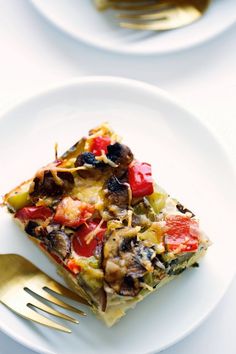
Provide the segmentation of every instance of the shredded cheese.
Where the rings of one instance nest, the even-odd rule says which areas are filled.
[[[55,143],[54,147],[55,157],[56,162],[58,159],[58,143]]]
[[[59,167],[52,163],[44,167],[43,167],[37,171],[35,176],[41,179],[42,181],[44,174],[45,171],[50,171],[55,179],[56,183],[60,184],[61,182],[60,183],[58,179],[59,177],[55,175],[58,172],[74,172],[80,170],[85,170],[88,168],[85,166],[81,166],[75,167],[69,168],[71,167]]]
[[[112,132],[108,124],[109,123],[103,123],[103,124],[92,130],[90,135],[87,137],[85,145],[85,151],[89,151],[90,150],[90,146],[93,139],[99,136],[109,135],[110,136]]]
[[[51,171],[53,178],[56,183],[57,184],[61,186],[63,185],[63,181],[59,176],[58,178],[57,171],[53,170],[51,170]]]
[[[132,210],[128,210],[127,215],[128,213],[128,227],[131,227],[132,225],[132,217],[133,211]]]
[[[115,168],[119,166],[116,164],[111,160],[107,157],[104,151],[105,150],[102,150],[102,154],[100,156],[96,156],[96,160],[101,161],[102,161],[107,164],[108,164],[112,167]]]
[[[125,182],[126,183],[122,183],[127,186],[128,190],[128,203],[129,209],[131,207],[132,197],[132,191],[129,183]]]
[[[104,136],[108,135],[111,139],[111,144],[114,144],[114,142],[120,142],[121,140],[121,138],[116,134],[115,134],[106,121],[99,126],[91,131],[91,134],[87,137],[85,145],[85,151],[90,151],[90,149],[91,143],[93,139],[99,136]]]
[[[85,238],[86,244],[89,244],[94,238],[101,230],[101,225],[103,224],[104,220],[102,219],[94,230],[93,230],[88,234],[87,234]]]

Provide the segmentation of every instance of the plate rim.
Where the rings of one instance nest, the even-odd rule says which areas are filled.
[[[155,51],[154,49],[149,49],[143,52],[142,50],[136,49],[131,51],[127,48],[121,47],[111,46],[101,41],[94,41],[89,38],[86,38],[82,35],[76,34],[71,31],[65,26],[59,23],[55,20],[53,16],[47,14],[38,4],[37,0],[28,0],[36,12],[49,24],[71,38],[75,41],[79,41],[88,46],[101,50],[118,54],[129,55],[135,56],[136,55],[144,56],[155,55],[161,55],[176,53],[187,50],[192,48],[197,47],[207,42],[212,40],[232,27],[236,22],[236,11],[235,15],[223,29],[219,29],[207,36],[202,39],[195,40],[190,44],[185,45],[184,43],[175,48],[170,48],[162,50],[158,50],[158,46]]]
[[[42,98],[68,88],[80,86],[86,84],[107,84],[124,86],[130,89],[139,89],[158,97],[162,99],[166,102],[188,114],[193,121],[197,121],[198,124],[211,135],[213,140],[218,144],[220,149],[221,149],[227,163],[231,168],[231,172],[236,181],[236,172],[231,159],[224,144],[217,134],[204,122],[198,118],[198,117],[175,98],[164,90],[151,84],[142,81],[115,76],[87,76],[80,78],[76,78],[69,80],[63,81],[59,84],[51,85],[47,88],[24,99],[19,101],[4,111],[0,115],[0,123],[4,118],[5,116],[14,113],[14,111],[19,109],[35,100],[42,99]],[[224,286],[219,293],[218,297],[214,303],[209,307],[207,312],[205,313],[193,323],[191,327],[176,338],[175,338],[167,344],[158,349],[159,352],[172,346],[179,342],[190,334],[203,323],[217,306],[224,296],[230,285],[235,275],[235,271],[233,268],[232,272]],[[5,327],[1,319],[0,320],[0,330],[15,341],[28,348],[39,353],[50,354],[56,354],[56,353],[39,346],[35,347],[31,342],[17,333],[13,333]],[[157,353],[157,350],[145,352],[144,354],[153,354]]]

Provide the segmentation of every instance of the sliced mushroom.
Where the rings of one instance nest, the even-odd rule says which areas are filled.
[[[25,232],[31,236],[38,238],[42,235],[40,235],[40,230],[36,229],[40,226],[39,225],[37,222],[31,220],[26,224],[25,228]]]
[[[83,152],[82,154],[78,155],[76,160],[75,163],[75,167],[83,166],[86,165],[91,168],[93,167],[99,169],[104,169],[106,166],[107,165],[103,162],[99,162],[101,161],[97,160],[94,154],[90,152]]]
[[[96,159],[94,154],[90,152],[84,152],[77,156],[75,163],[75,167],[83,166],[84,164],[88,165],[92,167],[95,167],[98,162]]]
[[[133,160],[133,154],[130,149],[130,148],[125,145],[118,143],[114,143],[116,144],[109,145],[107,148],[108,151],[107,156],[109,159],[118,165],[118,168],[114,169],[114,173],[119,177],[123,176],[124,174],[127,170],[128,166]]]
[[[126,275],[132,277],[134,279],[143,277],[147,272],[145,268],[138,262],[135,260],[133,260],[133,261],[129,266],[127,270],[127,271]]]
[[[69,172],[57,172],[57,175],[63,182],[62,186],[63,190],[63,191],[67,191],[71,190],[72,186],[73,188],[74,183],[74,179],[73,175]]]
[[[153,261],[154,266],[160,269],[165,270],[166,269],[165,265],[161,262],[157,256],[156,256]]]
[[[157,258],[155,249],[146,246],[138,239],[137,234],[141,227],[118,227],[112,232],[107,234],[103,250],[103,260],[102,264],[104,271],[105,280],[110,287],[117,293],[124,296],[136,296],[142,289],[142,283],[145,276],[150,273],[157,272],[155,266],[157,267]]]
[[[133,297],[137,295],[140,291],[141,290],[138,282],[134,280],[131,276],[126,276],[124,279],[123,283],[121,285],[119,293],[120,295]]]
[[[113,176],[111,177],[110,177],[106,184],[107,192],[106,196],[108,201],[108,204],[117,206],[121,208],[127,208],[129,200],[129,195],[128,188],[127,184],[121,183],[117,177]]]
[[[132,162],[133,158],[133,154],[128,146],[121,144],[117,142],[117,143],[110,145],[107,147],[108,153],[107,152],[107,157],[115,163],[121,165],[126,165],[126,166]]]
[[[136,255],[140,260],[145,261],[150,261],[154,259],[156,255],[156,252],[152,248],[144,246],[141,242],[139,244],[135,246],[135,251]]]
[[[74,181],[73,175],[69,172],[58,172],[57,175],[60,179],[62,182],[61,184],[57,184],[51,172],[49,171],[45,171],[44,174],[43,179],[38,178],[40,177],[35,177],[31,186],[31,189],[30,196],[34,198],[43,197],[43,196],[50,197],[57,197],[61,195],[66,191],[68,191],[73,187]]]
[[[78,170],[77,172],[82,178],[86,178],[98,176],[98,174],[100,175],[102,171],[106,168],[106,164],[103,162],[101,162],[96,159],[94,154],[90,152],[83,152],[82,154],[78,155],[76,160],[75,163],[75,167],[85,166],[88,168],[85,170]]]
[[[122,241],[120,245],[120,252],[130,252],[134,246],[137,242],[137,238],[136,236],[134,237],[125,237]]]
[[[71,244],[70,239],[66,233],[60,230],[55,230],[51,232],[46,236],[46,242],[45,242],[47,246],[49,251],[53,251],[54,252],[58,255],[64,259],[70,251]]]

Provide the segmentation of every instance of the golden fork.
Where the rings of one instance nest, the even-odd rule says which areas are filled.
[[[161,31],[174,29],[188,25],[194,22],[203,16],[209,6],[211,0],[109,0],[108,3],[110,8],[123,11],[116,16],[123,21],[119,23],[120,27],[137,30],[146,30]]]
[[[53,295],[58,294],[87,305],[89,304],[78,295],[58,283],[44,273],[26,259],[16,254],[6,254],[4,255],[0,255],[0,302],[12,310],[19,315],[23,317],[48,327],[68,333],[71,333],[71,330],[53,321],[37,312],[37,310],[41,310],[44,312],[75,323],[79,323],[79,321],[48,306],[41,300],[46,300],[65,309],[73,311],[83,316],[87,315],[84,312],[66,303]]]

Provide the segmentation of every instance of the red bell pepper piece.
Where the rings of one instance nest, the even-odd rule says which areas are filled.
[[[111,140],[109,136],[98,136],[93,139],[90,146],[90,150],[94,155],[99,156],[102,154],[102,149],[105,153],[105,155],[108,151],[107,150],[107,146],[111,144]]]
[[[177,253],[188,252],[194,252],[198,250],[199,242],[199,226],[197,221],[186,216],[176,215],[171,215],[166,218],[166,224],[167,230],[165,236],[165,242],[168,251],[177,251]]]
[[[77,264],[75,260],[73,259],[69,259],[67,262],[66,268],[67,267],[73,274],[77,274],[81,271],[81,267],[78,265]]]
[[[95,235],[90,242],[87,242],[86,237],[89,233],[93,232],[98,226],[100,222],[100,220],[92,220],[94,221],[89,221],[85,224],[81,226],[77,232],[75,234],[72,242],[74,251],[80,256],[89,257],[94,255],[95,248],[103,241],[103,238],[106,231],[106,227],[105,224],[100,226],[98,231]]]
[[[70,227],[77,227],[82,224],[93,215],[95,209],[94,206],[88,203],[82,202],[81,201],[77,199],[73,199],[70,197],[66,197],[62,199],[62,201],[58,204],[54,218],[54,221],[62,225],[64,225]]]
[[[20,209],[16,212],[15,217],[23,221],[32,220],[45,220],[50,217],[51,217],[53,213],[52,213],[51,209],[45,206],[27,206]]]
[[[143,197],[152,194],[154,191],[152,174],[151,165],[147,163],[135,161],[134,163],[129,166],[128,171],[129,178],[129,182],[132,192],[133,197],[137,198],[138,197]]]

